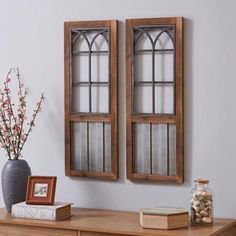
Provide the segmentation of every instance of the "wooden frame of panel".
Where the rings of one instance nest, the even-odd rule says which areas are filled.
[[[133,181],[138,180],[145,180],[167,182],[183,183],[184,179],[184,106],[184,92],[183,88],[184,84],[183,82],[184,76],[184,67],[183,63],[184,59],[183,52],[183,25],[184,21],[183,17],[172,17],[170,18],[135,19],[130,19],[126,20],[126,93],[126,120],[127,150],[127,178]],[[175,61],[174,65],[175,89],[175,95],[174,114],[135,114],[133,111],[133,96],[132,91],[133,85],[132,80],[134,71],[133,46],[133,31],[134,27],[143,26],[157,26],[159,25],[173,25],[175,28]],[[144,123],[157,124],[176,124],[176,175],[161,175],[153,174],[135,173],[134,168],[134,152],[133,147],[134,143],[133,130],[134,124],[146,124]]]
[[[118,22],[115,20],[105,20],[101,21],[89,21],[67,22],[64,23],[64,66],[65,89],[64,93],[65,107],[65,172],[67,176],[93,177],[111,180],[117,180],[118,178],[118,104],[118,34]],[[109,48],[110,52],[109,59],[109,77],[110,81],[109,110],[108,114],[102,113],[82,113],[72,112],[71,108],[72,100],[71,96],[72,90],[72,81],[71,74],[72,68],[71,35],[71,31],[74,29],[84,29],[101,28],[105,27],[109,29]],[[83,171],[73,170],[72,165],[72,122],[83,122],[111,122],[111,172]]]

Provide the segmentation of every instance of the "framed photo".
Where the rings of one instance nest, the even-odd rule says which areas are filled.
[[[28,204],[53,205],[54,203],[55,195],[56,183],[57,177],[55,176],[29,176],[28,179],[27,191],[26,198],[26,203]]]

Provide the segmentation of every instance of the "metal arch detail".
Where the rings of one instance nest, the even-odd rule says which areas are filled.
[[[174,40],[172,36],[168,30],[164,30],[160,32],[157,36],[154,41],[154,45],[153,45],[155,49],[156,45],[157,41],[158,41],[162,34],[163,35],[165,33],[168,35],[171,40],[173,47],[174,49]]]
[[[94,37],[91,42],[91,50],[92,48],[92,47],[95,41],[100,34],[106,41],[107,43],[108,48],[109,47],[107,35],[104,35],[109,31],[107,30],[101,30],[101,31],[97,33]]]
[[[140,37],[144,34],[148,37],[151,43],[152,47],[154,46],[153,43],[154,43],[151,36],[145,29],[139,28],[138,29],[140,32],[134,41],[134,49],[135,47],[136,46],[138,41]]]
[[[174,49],[174,35],[171,34],[174,34],[174,26],[170,25],[172,26],[157,26],[145,27],[147,26],[134,27],[134,32],[136,31],[137,33],[136,38],[135,36],[133,42],[134,46],[134,50],[136,46],[138,41],[143,34],[145,34],[148,38],[150,41],[153,51],[155,48],[155,46],[160,37],[163,33],[166,33],[169,37],[171,40]],[[147,31],[155,29],[162,29],[157,35],[154,40],[152,38],[149,32]]]
[[[108,34],[109,30],[108,28],[104,29],[92,29],[88,28],[90,29],[80,29],[72,30],[72,34],[74,33],[77,35],[73,37],[72,44],[72,48],[74,53],[74,46],[77,40],[82,36],[85,40],[87,44],[89,52],[90,51],[92,51],[92,47],[98,36],[101,35],[105,40],[107,44],[107,45],[109,49],[109,43]],[[90,42],[87,36],[89,34],[87,33],[92,33],[90,32],[97,32],[93,38],[92,38]]]
[[[72,41],[72,49],[73,49],[76,42],[80,37],[81,36],[84,38],[88,46],[88,48],[90,48],[90,44],[89,41],[84,32],[80,31],[72,31],[72,33],[77,33],[77,34],[73,40]]]

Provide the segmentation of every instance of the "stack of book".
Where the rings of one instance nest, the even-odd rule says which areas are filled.
[[[156,208],[148,208],[140,209],[140,223],[143,228],[164,229],[175,229],[183,227],[187,227],[189,223],[189,212],[182,208],[159,207],[154,207]]]
[[[15,204],[12,207],[12,211],[11,213],[12,217],[26,218],[44,220],[62,220],[71,216],[71,207],[72,203],[67,203],[55,202],[54,205],[29,205],[25,203],[27,202],[23,202]]]

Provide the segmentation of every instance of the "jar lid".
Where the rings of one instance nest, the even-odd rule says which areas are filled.
[[[208,184],[209,182],[209,180],[205,179],[198,179],[193,182],[203,184]]]

